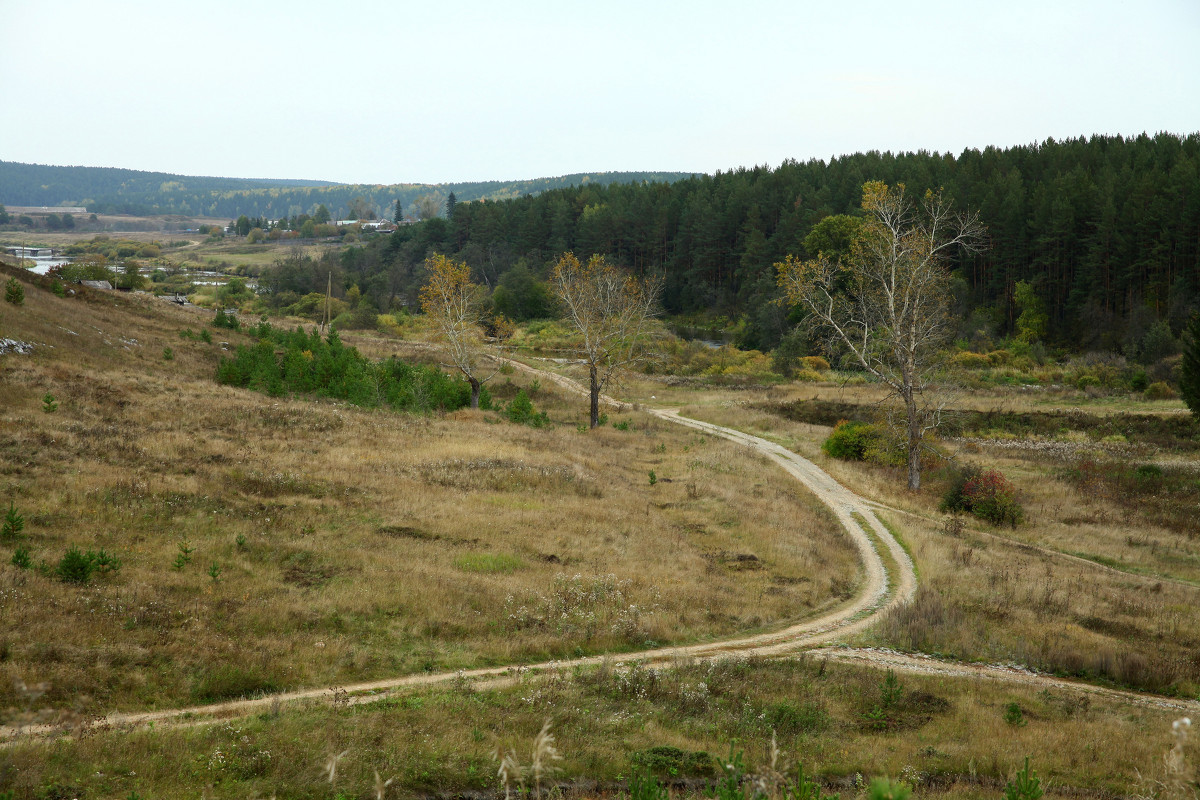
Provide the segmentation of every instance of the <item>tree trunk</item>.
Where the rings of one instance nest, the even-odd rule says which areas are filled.
[[[915,399],[911,391],[905,394],[905,401],[907,416],[907,446],[908,488],[912,491],[920,490],[921,452],[921,429]]]
[[[589,377],[590,381],[589,387],[590,401],[590,429],[596,428],[599,424],[599,401],[600,389],[596,364],[590,365]]]
[[[473,376],[469,376],[468,379],[471,389],[470,405],[471,409],[478,409],[481,388],[481,384],[479,380]]]

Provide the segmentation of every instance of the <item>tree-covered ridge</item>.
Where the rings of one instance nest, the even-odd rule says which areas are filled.
[[[453,193],[458,201],[511,198],[569,186],[619,182],[670,181],[687,177],[690,173],[617,172],[575,174],[539,179],[438,184],[359,185],[310,180],[243,179],[188,176],[110,168],[46,166],[0,161],[0,202],[16,206],[86,206],[91,213],[175,214],[234,218],[241,216],[274,218],[314,213],[322,203],[339,216],[350,208],[353,200],[363,198],[379,217],[391,218],[397,200],[407,209],[420,197],[433,194],[443,199]]]
[[[382,267],[404,271],[430,247],[461,256],[492,286],[519,259],[539,270],[564,250],[604,254],[636,270],[665,273],[664,302],[671,313],[707,312],[746,318],[745,344],[771,348],[790,326],[784,308],[772,302],[779,296],[772,265],[790,253],[810,258],[802,243],[815,224],[829,215],[857,214],[864,182],[904,183],[914,196],[939,187],[960,208],[977,211],[988,229],[989,249],[956,258],[954,291],[965,337],[981,329],[996,335],[1014,333],[1023,309],[1018,301],[1018,283],[1032,287],[1026,294],[1045,316],[1045,338],[1078,346],[1130,350],[1157,320],[1168,320],[1176,335],[1200,302],[1200,135],[1099,136],[1001,149],[967,150],[960,154],[866,152],[828,161],[786,162],[777,168],[753,167],[666,183],[576,186],[498,203],[459,203],[450,226],[398,232],[378,256]]]

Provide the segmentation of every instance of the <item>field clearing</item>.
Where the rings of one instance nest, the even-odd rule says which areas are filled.
[[[508,402],[522,386],[555,424],[543,431],[506,422],[494,411],[413,417],[323,401],[278,399],[218,385],[212,379],[224,345],[248,339],[222,330],[212,344],[178,335],[209,320],[205,313],[145,297],[98,294],[63,300],[30,287],[24,307],[5,307],[4,334],[37,344],[33,355],[3,359],[3,495],[27,520],[22,540],[2,543],[0,612],[5,616],[0,707],[20,708],[14,681],[50,686],[25,713],[46,720],[111,710],[167,707],[275,690],[700,640],[792,622],[844,603],[860,579],[853,548],[830,515],[788,477],[743,448],[632,412],[618,418],[626,429],[576,430],[587,410],[577,401],[519,375],[503,376],[491,385],[497,401]],[[70,546],[118,557],[122,568],[80,587],[58,581],[53,568]],[[17,545],[27,548],[36,568],[23,570],[7,562]],[[59,408],[45,411],[47,393]]]

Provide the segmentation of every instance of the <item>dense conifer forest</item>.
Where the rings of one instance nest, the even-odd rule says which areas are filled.
[[[964,338],[983,330],[991,337],[1015,333],[1019,316],[1041,317],[1045,341],[1080,349],[1105,349],[1134,354],[1154,326],[1165,321],[1176,336],[1200,304],[1200,134],[1125,137],[1097,136],[1002,149],[967,150],[960,154],[867,152],[839,158],[733,170],[674,182],[572,186],[499,202],[458,202],[451,220],[435,219],[344,253],[339,260],[346,286],[356,284],[382,308],[411,293],[424,277],[420,262],[433,251],[455,255],[471,264],[477,280],[540,309],[536,282],[554,257],[565,250],[605,254],[638,272],[659,271],[666,277],[665,305],[668,313],[722,316],[736,324],[740,344],[766,349],[775,346],[794,321],[780,304],[773,265],[789,253],[805,256],[803,241],[815,223],[830,215],[857,213],[864,181],[904,183],[911,194],[941,187],[960,208],[978,211],[988,230],[988,250],[956,261],[956,291]],[[275,271],[276,287],[302,293],[324,287],[325,272],[310,265],[311,288],[301,279],[305,267],[294,262]]]

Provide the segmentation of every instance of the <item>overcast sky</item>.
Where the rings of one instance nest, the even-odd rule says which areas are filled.
[[[669,2],[611,0],[388,2],[129,2],[0,0],[0,160],[66,165],[108,166],[194,175],[314,179],[375,184],[533,178],[578,172],[638,170],[705,172],[875,150],[963,150],[1085,135],[1200,131],[1200,0],[1053,2],[775,2],[748,0]]]

